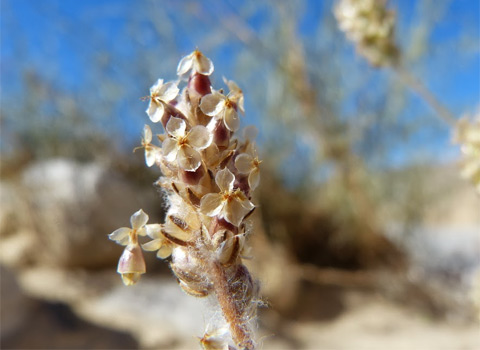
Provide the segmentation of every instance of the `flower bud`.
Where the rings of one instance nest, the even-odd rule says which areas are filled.
[[[144,274],[146,272],[146,268],[144,259],[142,251],[140,247],[137,242],[137,244],[130,244],[126,247],[119,260],[117,271],[122,277],[123,283],[128,286],[133,285],[139,281],[141,274]]]
[[[248,181],[248,176],[242,175],[237,175],[234,184],[234,188],[238,188],[239,189],[247,196],[249,196],[250,191],[250,187]]]
[[[183,182],[188,185],[194,186],[198,184],[201,180],[205,174],[205,170],[201,165],[199,168],[194,171],[190,171],[180,170],[180,175]]]
[[[235,271],[232,278],[230,282],[230,292],[237,305],[239,309],[243,310],[242,314],[249,314],[252,307],[254,308],[254,303],[251,302],[257,297],[259,290],[258,282],[257,284],[253,279],[245,265],[241,264],[235,265]]]
[[[206,95],[211,93],[211,83],[209,77],[198,73],[194,73],[189,79],[188,86],[188,91],[191,101],[195,100],[197,105],[200,98]]]
[[[213,135],[213,141],[217,146],[220,149],[224,149],[228,147],[229,146],[231,133],[227,128],[222,120],[212,120],[211,123],[214,123],[209,125],[209,127],[212,131]]]
[[[225,236],[225,240],[218,244],[218,248],[216,252],[217,259],[222,265],[229,266],[235,263],[238,259],[239,255],[242,250],[244,243],[245,239],[243,235],[239,235],[233,236],[231,232],[227,231],[228,234]],[[216,238],[214,235],[214,239]]]
[[[224,219],[225,218],[220,218],[217,216],[215,217],[214,217],[210,224],[209,231],[210,232],[214,232],[215,234],[224,230],[230,231],[234,234],[238,234],[238,228]]]
[[[195,73],[190,76],[188,84],[187,89],[188,100],[192,108],[195,112],[198,125],[202,125],[206,126],[210,121],[212,117],[205,115],[199,107],[200,103],[202,97],[206,95],[211,94],[211,83],[209,77],[198,73]]]
[[[206,297],[211,291],[212,285],[208,279],[202,271],[202,265],[199,260],[191,255],[188,250],[178,247],[173,252],[171,266],[172,270],[178,279],[180,287],[188,294],[198,297]]]
[[[174,99],[167,104],[165,104],[165,112],[162,118],[161,117],[161,122],[164,128],[165,128],[169,120],[173,117],[178,118],[184,120],[187,124],[188,126],[188,121],[184,114],[179,110],[176,107],[177,103]]]

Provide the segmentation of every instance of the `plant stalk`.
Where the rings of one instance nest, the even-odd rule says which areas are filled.
[[[210,276],[218,302],[222,310],[223,315],[226,321],[229,325],[232,338],[236,345],[242,350],[254,350],[255,346],[247,325],[243,316],[242,310],[239,309],[235,299],[232,296],[228,279],[225,269],[219,262],[216,261],[211,264],[211,271]]]

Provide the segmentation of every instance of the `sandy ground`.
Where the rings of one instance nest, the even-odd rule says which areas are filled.
[[[7,303],[17,305],[13,311],[18,315],[18,310],[27,305],[14,330],[2,335],[2,349],[56,349],[65,348],[98,349],[138,348],[151,349],[199,349],[198,340],[206,321],[203,316],[205,305],[179,291],[174,279],[166,277],[147,279],[137,288],[126,288],[119,283],[100,294],[73,289],[63,297],[52,292],[58,286],[67,284],[72,285],[70,277],[48,271],[37,271],[22,276],[20,284],[32,293],[28,296],[18,297],[23,292],[14,289],[14,298],[8,298],[8,291],[2,290],[2,309],[6,310]],[[311,317],[317,313],[303,313],[294,319],[279,315],[274,306],[261,310],[258,335],[259,349],[271,350],[284,349],[317,349],[374,350],[378,349],[461,350],[480,350],[480,323],[457,320],[441,321],[430,318],[422,311],[387,300],[383,296],[353,290],[343,291],[336,302],[342,308],[322,303],[322,293],[313,293],[319,300],[312,308],[320,308],[318,315],[329,308],[336,311],[323,313],[323,318]],[[98,284],[97,279],[106,281],[111,278],[104,274],[88,278],[92,284]],[[2,312],[2,328],[6,327],[9,317]],[[328,297],[327,302],[332,305],[334,299]],[[8,275],[3,270],[2,281]],[[312,300],[304,298],[306,304]]]
[[[288,342],[281,342],[273,336],[265,341],[265,349],[342,349],[347,350],[360,349],[369,350],[392,349],[405,350],[409,349],[430,350],[454,350],[480,349],[480,324],[454,324],[430,320],[419,314],[384,301],[373,298],[346,311],[336,319],[326,322],[313,322],[291,323],[285,328],[285,332],[290,332],[293,338]]]
[[[1,300],[0,349],[199,349],[198,341],[208,321],[204,315],[205,305],[193,298],[182,293],[165,264],[158,262],[163,270],[147,276],[136,286],[129,288],[123,286],[114,268],[118,254],[114,256],[111,268],[95,270],[82,267],[78,269],[53,267],[62,264],[29,264],[32,254],[39,251],[31,244],[34,231],[24,229],[12,234],[10,225],[3,230],[9,234],[1,238],[0,259],[8,268],[1,271]],[[272,250],[271,259],[257,271],[267,274],[261,278],[262,291],[272,299],[270,307],[261,311],[258,332],[259,349],[274,350],[288,349],[433,350],[480,350],[480,323],[458,318],[435,319],[419,304],[394,302],[372,289],[367,291],[293,282],[285,279],[291,262],[280,253]],[[423,276],[435,276],[442,290],[447,289],[442,278],[452,275],[465,277],[448,286],[461,294],[459,299],[465,299],[470,273],[480,265],[479,211],[480,199],[466,188],[464,192],[455,189],[445,201],[437,203],[443,208],[432,211],[432,219],[412,233],[405,247],[411,257],[413,270],[421,281]],[[52,236],[69,247],[68,254],[59,256],[71,263],[70,255],[83,250],[74,242],[65,239],[65,226],[44,232],[47,238]],[[101,232],[99,240],[110,247],[104,233],[109,231],[98,226],[95,232]],[[23,215],[24,211],[12,204],[12,211]],[[91,262],[91,256],[83,254],[80,258]],[[56,217],[52,227],[62,226]],[[120,219],[112,217],[112,222],[117,223]],[[0,220],[3,224],[16,221]],[[98,256],[104,257],[103,251],[99,251]],[[420,302],[429,304],[425,298]]]

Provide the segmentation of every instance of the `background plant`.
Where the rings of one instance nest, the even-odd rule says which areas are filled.
[[[304,297],[304,283],[346,285],[372,281],[378,290],[395,295],[407,305],[415,300],[405,289],[387,290],[389,285],[409,285],[412,275],[405,273],[394,274],[394,283],[377,283],[370,273],[387,266],[409,269],[409,263],[403,250],[411,243],[418,251],[425,245],[413,244],[416,231],[427,222],[442,226],[440,219],[428,219],[431,209],[458,193],[449,169],[459,156],[460,148],[451,144],[451,127],[437,122],[437,113],[405,85],[397,71],[373,68],[354,48],[337,26],[333,11],[334,2],[244,2],[241,7],[224,1],[162,3],[155,1],[139,2],[134,9],[126,3],[90,2],[73,3],[24,1],[2,1],[1,123],[2,179],[19,179],[23,169],[38,160],[56,157],[70,157],[84,163],[94,161],[105,165],[151,192],[150,184],[159,176],[153,168],[145,168],[144,154],[137,151],[133,157],[130,150],[138,145],[143,125],[138,123],[139,111],[147,107],[140,98],[157,78],[176,79],[173,71],[178,59],[198,45],[216,64],[213,86],[222,86],[222,75],[234,77],[239,86],[246,87],[245,108],[249,112],[242,121],[243,125],[255,124],[260,131],[258,139],[263,179],[268,178],[258,190],[257,214],[263,219],[267,244],[259,245],[262,258],[277,258],[277,266],[293,268],[291,290],[281,289],[284,295],[294,295],[295,289]],[[470,1],[387,2],[387,6],[397,17],[395,41],[402,58],[402,67],[433,94],[456,117],[473,113],[478,103],[478,64],[478,3]],[[437,290],[420,304],[438,316],[441,303],[428,304],[442,294]],[[417,281],[428,281],[435,270],[413,274]],[[281,313],[292,315],[299,305],[285,302]],[[148,211],[151,223],[160,220],[161,208]],[[446,279],[459,288],[458,275],[445,273]],[[433,254],[423,254],[429,256],[433,267],[444,266]],[[394,243],[389,239],[393,226],[401,237]],[[156,143],[154,129],[151,142],[144,131],[144,146]],[[450,265],[459,269],[465,264],[462,256]],[[148,206],[144,202],[129,212]],[[139,190],[135,198],[146,198]],[[290,263],[281,265],[282,257]]]

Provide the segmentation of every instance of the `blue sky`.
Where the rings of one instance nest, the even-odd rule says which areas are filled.
[[[81,54],[85,51],[98,49],[78,40],[83,34],[84,26],[93,31],[100,37],[109,38],[107,49],[117,54],[128,55],[130,39],[125,31],[125,20],[135,8],[143,5],[146,1],[118,0],[85,0],[81,1],[67,0],[2,0],[1,5],[1,44],[2,76],[16,73],[21,65],[27,65],[39,69],[49,68],[44,74],[52,76],[67,88],[75,90],[82,82],[81,78],[89,67],[89,63],[81,61]],[[476,55],[471,55],[469,60],[459,62],[454,50],[448,58],[452,70],[439,78],[462,84],[440,84],[434,74],[429,78],[433,80],[432,90],[438,88],[440,93],[445,91],[451,105],[462,105],[478,100],[480,90],[479,85],[480,64],[479,64],[478,45],[471,49],[476,51]],[[432,34],[432,42],[454,42],[453,49],[461,49],[460,45],[465,44],[458,39],[468,33],[474,41],[480,39],[479,26],[480,2],[473,0],[455,0],[447,7],[447,12]],[[308,36],[315,27],[315,22],[319,20],[322,9],[319,1],[311,0],[306,3],[305,15],[301,22],[300,31]],[[184,33],[181,28],[175,28],[176,41],[184,52],[188,52],[198,42],[200,36],[207,34],[199,23],[199,29],[194,33]],[[400,27],[406,27],[414,17],[414,2],[406,1],[391,1],[391,6],[397,9],[400,19]],[[253,29],[260,29],[262,23],[268,15],[268,9],[251,17],[249,21]],[[11,47],[19,40],[25,41],[20,45],[25,48],[25,57],[15,57]],[[219,53],[228,60],[228,50]],[[144,42],[148,48],[148,33],[145,33]],[[167,2],[157,1],[161,6]],[[55,60],[55,66],[50,63]],[[8,79],[2,79],[3,84]]]
[[[209,1],[203,2],[179,1],[85,0],[81,1],[67,0],[1,0],[1,24],[0,69],[3,110],[17,102],[19,97],[26,95],[22,77],[25,70],[34,71],[60,91],[70,94],[77,101],[89,103],[94,111],[88,109],[95,119],[96,105],[102,92],[95,90],[106,81],[95,81],[99,77],[110,79],[109,83],[119,87],[118,100],[100,126],[108,127],[110,121],[115,119],[117,129],[134,131],[125,138],[132,144],[143,126],[133,115],[142,115],[146,106],[138,99],[147,93],[154,77],[175,78],[176,63],[182,54],[187,54],[196,46],[206,46],[209,56],[214,60],[218,77],[225,75],[242,84],[247,82],[243,76],[233,76],[235,58],[245,49],[240,42],[230,39],[215,47],[216,19],[231,10],[245,17],[250,28],[258,35],[265,35],[272,19],[269,2],[262,2],[252,10],[252,3],[238,8],[235,1]],[[475,0],[454,0],[439,13],[429,40],[427,58],[415,64],[412,68],[440,100],[457,115],[477,110],[480,99],[480,60],[479,55],[480,27],[480,2]],[[325,6],[323,1],[308,0],[303,4],[298,32],[307,41],[316,34]],[[402,44],[415,21],[422,15],[420,2],[406,1],[390,1],[388,5],[397,10],[399,18],[397,37]],[[427,138],[436,146],[448,149],[450,142],[448,129],[442,126],[436,126],[411,138],[413,144]],[[356,55],[350,43],[343,41],[356,75],[365,72],[382,81],[393,78],[388,72],[375,71]],[[158,21],[168,18],[173,24],[164,37],[157,37],[151,23],[141,17],[148,13],[146,6],[154,6],[160,16]],[[157,55],[160,64],[146,74],[140,66],[129,71],[129,65],[138,62],[139,50]],[[405,111],[405,118],[420,114],[431,114],[429,108],[413,94],[409,94],[409,110]],[[246,91],[247,112],[260,109]],[[105,60],[101,76],[95,70],[95,60]],[[256,122],[257,114],[250,112],[245,124]],[[402,159],[406,151],[399,150],[390,156]],[[136,71],[144,74],[135,76]]]

